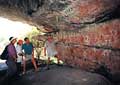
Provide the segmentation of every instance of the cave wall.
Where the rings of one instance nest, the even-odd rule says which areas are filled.
[[[57,48],[59,54],[62,61],[63,60],[69,66],[81,68],[87,70],[93,70],[98,68],[102,65],[106,67],[111,70],[110,71],[111,73],[115,73],[120,72],[120,18],[120,0],[0,0],[0,16],[3,16],[12,20],[15,20],[20,21],[32,24],[36,26],[41,30],[42,29],[38,27],[40,26],[44,26],[44,29],[49,33],[53,33],[55,37],[55,40],[58,41]]]
[[[102,66],[110,70],[108,71],[113,74],[118,73],[120,72],[120,18],[119,20],[120,15],[120,11],[119,6],[120,8],[119,0],[84,0],[86,1],[82,0],[81,1],[77,1],[72,4],[71,7],[72,8],[69,15],[69,12],[63,11],[66,15],[65,14],[65,19],[71,24],[65,28],[70,30],[64,31],[62,31],[57,34],[57,39],[60,41],[58,45],[57,44],[57,49],[62,60],[69,65],[73,67],[76,67],[84,69],[89,71],[92,70],[98,69]]]
[[[117,20],[113,20],[103,23],[102,23],[85,28],[84,29],[79,31],[79,35],[78,33],[68,32],[63,32],[59,34],[58,35],[59,39],[61,39],[58,45],[57,44],[57,49],[62,60],[69,65],[73,67],[79,67],[81,68],[89,71],[93,69],[94,70],[98,68],[102,65],[103,65],[109,69],[110,71],[111,72],[116,73],[120,71],[120,24],[120,20],[116,19]],[[65,35],[68,34],[68,36]]]

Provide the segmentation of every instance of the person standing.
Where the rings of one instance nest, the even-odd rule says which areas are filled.
[[[57,54],[58,54],[55,47],[55,43],[52,37],[50,35],[46,37],[48,38],[47,39],[45,43],[45,47],[44,52],[45,56],[49,57],[48,58],[47,67],[48,71],[50,69],[49,66],[51,57],[57,57],[57,62],[59,66],[60,62],[59,58]]]
[[[16,76],[17,68],[16,64],[17,58],[17,53],[14,45],[16,42],[17,41],[16,38],[12,37],[9,38],[10,43],[7,48],[8,54],[8,58],[6,62],[7,66],[8,66],[7,75],[9,78],[15,77]]]
[[[35,61],[34,56],[34,49],[33,45],[30,41],[28,37],[24,38],[25,43],[22,45],[22,48],[24,52],[26,59],[27,60],[31,60],[32,64],[34,65],[35,71],[38,71],[38,68]]]
[[[17,70],[18,72],[16,73],[20,74],[21,68],[22,65],[23,69],[23,75],[25,71],[25,59],[24,55],[22,51],[23,40],[18,40],[16,48],[18,58],[17,56]]]

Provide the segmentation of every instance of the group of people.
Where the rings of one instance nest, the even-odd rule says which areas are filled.
[[[26,37],[25,39],[24,37],[24,42],[23,44],[23,40],[19,40],[17,41],[17,38],[11,37],[9,39],[10,42],[7,47],[8,55],[9,56],[6,62],[6,63],[8,67],[7,76],[10,77],[14,76],[19,75],[19,71],[17,71],[21,68],[21,64],[23,68],[23,72],[21,73],[25,74],[26,70],[26,60],[32,59],[31,60],[34,66],[36,72],[37,70],[38,72],[38,68],[35,61],[34,56],[34,49],[33,44],[28,40],[30,39]],[[15,43],[17,42],[17,46],[15,46]]]
[[[9,56],[6,62],[7,66],[8,66],[7,77],[11,78],[12,77],[18,75],[19,75],[20,72],[19,71],[21,68],[22,65],[22,74],[25,74],[26,72],[26,60],[31,60],[32,63],[35,69],[35,71],[38,71],[38,69],[34,56],[34,47],[32,43],[30,41],[28,37],[25,37],[23,42],[23,40],[18,40],[17,42],[17,38],[11,37],[9,39],[10,42],[7,46],[8,56]],[[45,44],[44,55],[48,57],[47,68],[48,69],[50,69],[49,65],[51,60],[51,57],[57,57],[58,64],[60,64],[60,60],[55,46],[55,43],[52,37],[51,36],[47,36],[47,38]],[[16,47],[15,44],[15,43],[17,43]]]

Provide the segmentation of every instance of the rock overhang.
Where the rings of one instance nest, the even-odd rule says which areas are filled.
[[[0,15],[8,18],[14,20],[22,21],[38,26],[38,27],[42,25],[46,27],[45,28],[52,30],[58,29],[63,30],[71,30],[83,28],[87,25],[93,24],[96,23],[103,22],[112,18],[115,18],[115,16],[119,15],[120,11],[119,6],[120,6],[119,2],[120,2],[119,0],[82,0],[45,0],[28,0],[30,1],[24,0],[13,0],[15,1],[9,0],[0,0],[0,9],[1,13]],[[116,14],[118,15],[115,15]]]
[[[14,20],[25,22],[29,24],[37,26],[41,31],[41,26],[47,31],[45,32],[53,33],[54,31],[57,40],[61,42],[62,42],[62,47],[60,43],[58,49],[60,56],[61,54],[61,59],[69,65],[75,67],[80,67],[87,70],[94,69],[98,68],[99,65],[97,63],[101,64],[100,65],[104,63],[107,68],[109,68],[111,73],[115,73],[120,71],[119,63],[120,51],[119,53],[120,46],[119,41],[120,43],[120,24],[119,26],[120,20],[120,0],[28,0],[28,3],[27,0],[0,0],[0,16],[1,16]]]

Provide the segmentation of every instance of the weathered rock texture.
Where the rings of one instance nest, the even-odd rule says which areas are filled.
[[[45,27],[43,28],[49,32],[54,32],[56,37],[54,38],[59,41],[57,47],[59,53],[62,60],[67,64],[74,67],[79,67],[88,70],[95,69],[99,68],[99,66],[103,65],[109,69],[111,73],[119,73],[120,71],[120,18],[120,0],[0,0],[0,15],[8,18],[14,20],[26,21],[27,23],[32,24],[38,27],[38,29],[41,25]]]
[[[25,76],[19,80],[18,81],[14,81],[11,85],[82,85],[80,84],[85,85],[111,85],[111,84],[107,79],[100,75],[96,74],[94,74],[87,72],[77,69],[70,68],[64,67],[59,67],[51,66],[51,70],[39,72],[40,73],[32,73],[34,72],[29,73]]]
[[[94,25],[90,27],[84,29],[78,32],[79,34],[67,32],[62,32],[61,36],[60,37],[58,33],[58,36],[63,42],[59,44],[58,44],[57,48],[59,52],[59,55],[63,57],[60,58],[68,64],[74,67],[74,66],[83,68],[88,70],[93,68],[93,69],[97,68],[97,66],[103,65],[103,64],[107,66],[111,71],[112,72],[119,72],[120,68],[120,42],[119,44],[120,38],[120,24],[119,26],[120,20],[113,20],[105,23]],[[67,34],[70,36],[65,36]]]

